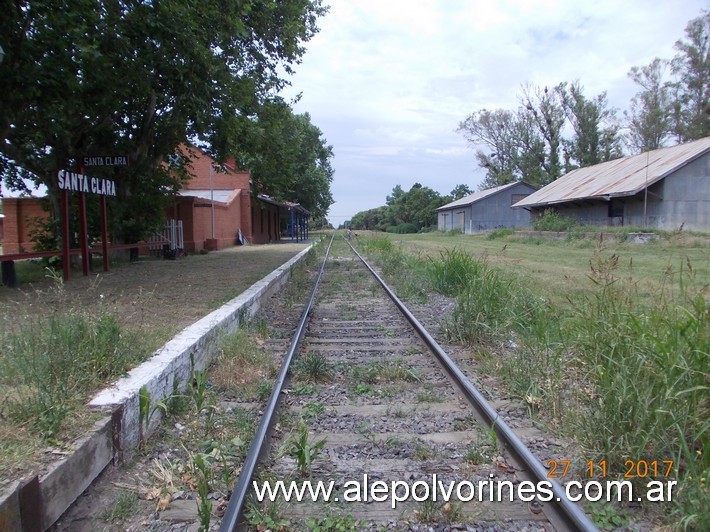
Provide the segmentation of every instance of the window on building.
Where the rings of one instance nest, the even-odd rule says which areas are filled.
[[[511,194],[511,205],[512,205],[520,201],[530,195],[528,194]]]

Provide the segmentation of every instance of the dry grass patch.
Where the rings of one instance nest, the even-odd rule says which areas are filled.
[[[215,365],[219,369],[211,371],[210,378],[217,388],[226,392],[236,393],[245,387],[256,386],[268,379],[272,379],[277,371],[272,355],[264,348],[264,338],[244,328],[240,328],[224,338]]]

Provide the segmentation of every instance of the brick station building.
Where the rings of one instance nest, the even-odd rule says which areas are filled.
[[[175,198],[173,207],[166,211],[167,218],[179,220],[183,223],[185,250],[189,252],[220,249],[239,244],[240,236],[249,243],[262,244],[280,241],[284,238],[302,239],[310,213],[297,204],[289,202],[280,202],[264,195],[254,196],[251,191],[251,178],[248,171],[237,169],[232,161],[218,167],[209,154],[193,146],[184,146],[183,151],[191,160],[188,170],[193,177]]]
[[[263,244],[288,239],[300,240],[308,237],[308,221],[310,213],[297,204],[277,201],[265,195],[254,196],[251,191],[251,179],[248,171],[238,169],[232,162],[219,166],[211,156],[197,147],[184,145],[180,150],[191,159],[187,169],[192,176],[187,184],[175,197],[172,205],[166,211],[166,218],[182,222],[184,247],[186,252],[191,253],[207,250],[217,250],[243,243]],[[4,223],[2,245],[4,254],[27,252],[34,250],[30,235],[37,219],[49,219],[49,213],[43,209],[41,198],[26,198],[3,198]]]

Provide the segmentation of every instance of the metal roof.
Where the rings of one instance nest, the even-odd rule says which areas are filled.
[[[211,200],[212,197],[215,202],[228,203],[230,199],[238,189],[228,189],[230,190],[216,189],[212,190],[208,189],[183,189],[179,191],[178,195],[185,197],[195,197],[204,200]]]
[[[610,161],[589,167],[574,170],[556,180],[513,205],[513,207],[534,207],[588,199],[608,200],[613,197],[632,196],[710,151],[710,136],[699,140]]]
[[[437,208],[437,211],[442,210],[470,205],[504,190],[512,187],[521,183],[528,184],[523,182],[516,181],[511,183],[480,191],[474,193]],[[529,185],[532,188],[536,188]]]
[[[260,194],[256,197],[260,200],[280,207],[284,207],[289,210],[293,209],[295,211],[303,213],[309,216],[313,214],[298,203],[286,201],[282,201],[276,200],[265,194]]]

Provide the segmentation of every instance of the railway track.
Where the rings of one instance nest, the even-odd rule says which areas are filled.
[[[470,381],[354,249],[339,239],[326,253],[317,281],[301,318],[219,530],[236,530],[249,524],[276,527],[287,522],[290,529],[350,527],[380,529],[427,529],[431,526],[461,525],[470,529],[527,530],[595,530],[590,520],[575,506],[566,501],[560,486],[549,480],[542,464],[531,454]],[[320,481],[323,491],[313,501],[308,491],[300,502],[285,500],[282,492],[274,502],[256,500],[254,487],[277,489],[276,481],[283,481],[285,488],[307,489],[306,480],[314,490]],[[543,481],[551,486],[542,501],[518,496],[520,486]]]

